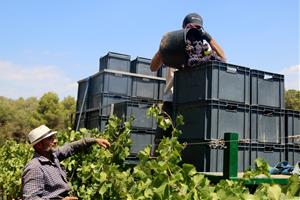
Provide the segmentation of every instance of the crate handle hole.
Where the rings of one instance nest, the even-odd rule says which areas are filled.
[[[114,95],[113,98],[116,98],[121,99],[122,97],[118,95]]]
[[[226,106],[226,110],[234,112],[235,111],[237,111],[237,105],[229,104]]]
[[[265,74],[264,76],[264,80],[272,80],[273,78],[273,76],[271,75]]]
[[[273,116],[274,112],[275,111],[269,110],[264,110],[263,113],[263,115],[268,116]]]
[[[228,66],[227,65],[226,70],[228,73],[237,73],[237,68]]]
[[[150,79],[146,78],[142,78],[142,80],[146,82],[150,82]]]
[[[274,152],[274,147],[272,146],[265,146],[264,151],[265,152]]]
[[[123,77],[123,74],[116,73],[112,74],[117,77]]]

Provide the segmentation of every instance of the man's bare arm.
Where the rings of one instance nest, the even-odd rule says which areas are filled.
[[[212,48],[217,54],[219,56],[226,61],[225,54],[223,50],[217,43],[214,39],[211,39],[210,44]]]
[[[161,57],[161,55],[159,51],[157,51],[153,58],[152,58],[150,66],[151,71],[156,71],[160,68],[163,63]]]

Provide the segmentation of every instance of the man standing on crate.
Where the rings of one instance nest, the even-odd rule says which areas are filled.
[[[201,30],[201,34],[202,41],[195,41],[196,45],[203,44],[201,43],[205,44],[206,50],[210,50],[211,53],[207,61],[214,57],[211,56],[214,55],[215,60],[217,60],[225,62],[225,55],[222,49],[217,43],[208,33],[204,31],[203,26],[203,22],[202,18],[199,14],[195,13],[190,13],[184,18],[182,26],[183,29],[192,29],[190,28]],[[164,92],[163,99],[163,103],[162,110],[166,112],[168,115],[173,116],[173,84],[174,72],[177,70],[171,66],[167,66],[166,69],[166,86]],[[151,71],[157,71],[164,64],[162,56],[159,50],[158,50],[152,59],[150,67]],[[155,139],[155,146],[158,145],[163,136],[167,137],[171,137],[171,127],[165,131],[161,128],[158,127],[156,132]],[[186,44],[186,54],[188,54],[188,60],[184,63],[189,64],[193,64],[193,59],[200,55],[190,55],[188,50],[191,46],[191,43]],[[197,51],[193,51],[194,54],[201,54]],[[198,48],[194,46],[195,50]],[[209,55],[206,52],[205,55]],[[201,63],[204,60],[200,60]],[[202,46],[201,48],[205,49]]]
[[[75,200],[79,198],[70,196],[71,189],[67,181],[66,172],[62,168],[59,162],[85,149],[94,144],[97,144],[104,148],[108,148],[111,144],[105,139],[85,138],[65,145],[61,147],[54,149],[56,145],[57,141],[55,138],[56,131],[52,131],[46,125],[42,125],[37,128],[33,129],[28,135],[29,140],[35,151],[34,157],[25,167],[22,176],[22,192],[23,200],[27,200],[32,199],[36,200],[41,199],[52,199]]]

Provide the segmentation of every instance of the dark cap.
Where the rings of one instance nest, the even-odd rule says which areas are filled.
[[[189,14],[185,17],[183,21],[182,28],[185,28],[187,24],[191,23],[199,25],[202,27],[203,25],[203,20],[201,16],[199,14],[195,13],[191,13]]]

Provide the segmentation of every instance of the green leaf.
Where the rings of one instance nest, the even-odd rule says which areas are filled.
[[[167,182],[165,182],[158,187],[159,188],[154,188],[154,193],[160,198],[158,199],[162,199],[163,200],[164,198],[163,199],[165,191],[166,190]]]
[[[154,194],[152,190],[153,189],[146,189],[144,192],[144,196],[147,198],[152,198],[153,194]]]
[[[271,185],[270,187],[269,185],[268,192],[268,196],[270,200],[278,200],[280,199],[281,189],[279,186],[280,185]]]
[[[184,120],[182,115],[177,115],[176,118],[176,125],[177,127],[183,125],[184,125]]]
[[[143,179],[147,177],[147,173],[146,175],[145,172],[143,170],[136,168],[134,168],[134,172],[133,172],[135,176],[141,179]]]
[[[109,188],[105,185],[107,184],[103,184],[100,189],[99,192],[99,193],[102,197],[108,189]]]
[[[100,180],[98,181],[103,182],[107,180],[107,174],[104,172],[100,172]]]
[[[289,183],[288,184],[284,189],[288,191],[286,192],[289,197],[296,196],[296,195],[299,196],[300,187],[300,183],[299,176],[297,174],[293,174],[289,179]]]
[[[190,176],[192,176],[196,174],[197,172],[195,168],[192,164],[185,164],[187,163],[183,164],[182,168],[185,173]]]

